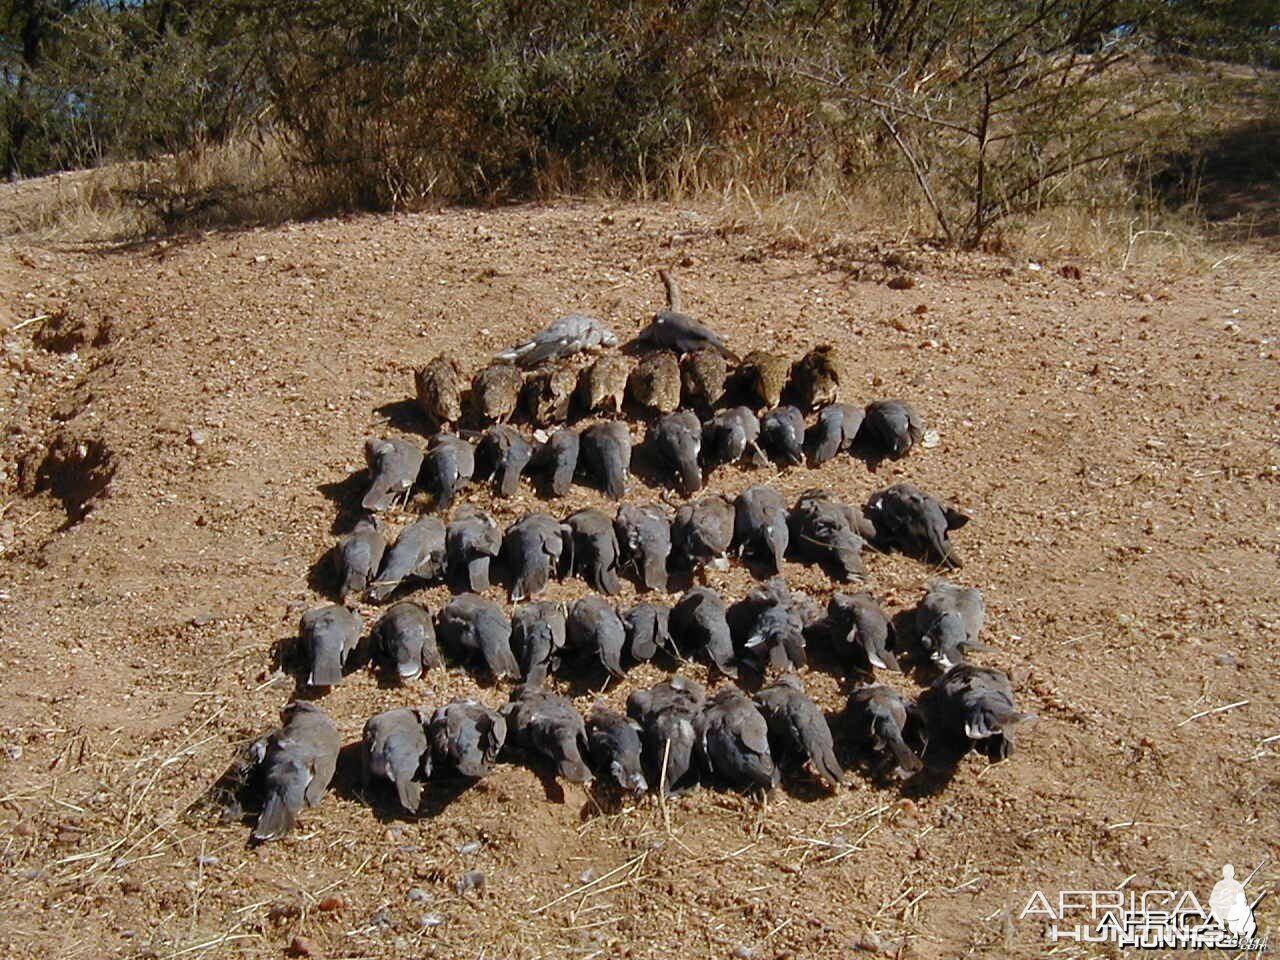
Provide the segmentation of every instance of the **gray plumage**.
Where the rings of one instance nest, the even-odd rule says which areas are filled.
[[[510,600],[515,601],[538,596],[545,590],[551,577],[560,575],[562,563],[570,547],[572,532],[570,528],[544,513],[532,513],[509,525],[503,536],[502,556],[511,577]]]
[[[704,427],[703,448],[704,461],[710,464],[721,465],[735,463],[750,455],[750,460],[757,465],[764,465],[768,461],[759,445],[761,427],[759,417],[747,406],[735,406],[717,413]]]
[[[695,502],[681,506],[675,516],[671,529],[673,555],[691,567],[724,557],[732,544],[735,524],[735,509],[733,503],[720,494],[709,494]]]
[[[634,605],[621,615],[627,638],[627,647],[632,658],[641,661],[651,660],[659,650],[674,652],[669,623],[670,607],[650,602],[641,602]]]
[[[829,600],[827,620],[830,636],[839,659],[848,667],[852,658],[861,669],[863,662],[874,668],[901,671],[895,652],[897,641],[893,624],[870,592],[862,591],[854,594],[838,593]]]
[[[520,669],[510,647],[510,624],[501,607],[491,601],[471,593],[456,595],[440,612],[437,622],[437,630],[441,640],[451,644],[471,656],[482,658],[495,678],[519,679]]]
[[[702,426],[696,415],[690,411],[684,410],[662,416],[651,429],[655,447],[661,457],[675,472],[679,488],[686,496],[695,493],[702,488],[703,476],[699,458],[702,444]]]
[[[601,597],[590,595],[575,601],[570,608],[567,623],[569,646],[575,650],[593,652],[611,675],[620,678],[626,676],[621,662],[626,636],[625,627],[613,606]]]
[[[595,704],[587,714],[585,722],[589,753],[594,767],[622,790],[638,796],[648,791],[648,784],[642,766],[642,744],[638,725],[601,704]]]
[[[457,699],[434,712],[428,730],[434,766],[453,770],[463,777],[478,779],[488,776],[493,771],[499,754],[507,738],[507,722],[501,714],[472,699]]]
[[[360,615],[344,606],[330,605],[303,613],[300,623],[300,649],[307,666],[307,684],[314,686],[331,686],[341,682],[346,661],[357,645],[364,624]]]
[[[948,533],[968,523],[968,516],[931,496],[910,483],[899,483],[875,494],[869,499],[863,511],[874,532],[871,541],[878,549],[887,551],[896,549],[907,555],[933,563],[956,568],[963,564],[949,540]]]
[[[644,589],[665,592],[668,580],[667,563],[672,550],[671,521],[667,508],[657,504],[636,505],[623,503],[618,509],[614,524],[621,552],[636,573],[638,581]]]
[[[495,495],[502,497],[509,497],[514,495],[518,487],[519,478],[531,461],[534,449],[517,430],[503,424],[499,424],[489,428],[482,437],[476,450],[476,460],[477,476],[491,478]]]
[[[893,775],[905,779],[923,769],[922,759],[907,743],[906,736],[914,707],[890,686],[876,685],[855,690],[850,697],[847,712],[849,723],[856,735],[868,745],[882,767],[893,763]]]
[[[728,685],[718,690],[707,703],[702,717],[702,748],[712,772],[731,786],[746,789],[769,789],[778,783],[778,774],[770,752],[767,722],[753,702],[736,686]]]
[[[364,450],[370,476],[370,484],[361,502],[363,509],[376,512],[387,510],[397,502],[406,499],[418,477],[424,459],[422,451],[412,442],[398,438],[383,439],[371,438],[366,440]]]
[[[490,584],[490,566],[492,559],[499,555],[503,541],[502,532],[493,518],[470,505],[465,505],[457,510],[446,532],[446,553],[449,572],[464,570],[468,589],[474,592],[486,591]]]
[[[441,664],[434,625],[429,611],[420,604],[410,601],[401,601],[389,607],[375,625],[371,634],[372,652],[388,671],[402,681],[419,678],[425,669],[431,669]]]
[[[981,752],[993,759],[1004,759],[1013,753],[1016,729],[1035,721],[1035,715],[1020,712],[1015,708],[1012,686],[1008,677],[1002,670],[963,663],[953,667],[935,681],[930,691],[933,718],[942,728],[965,737]]]
[[[750,617],[746,636],[743,640],[743,648],[765,669],[777,672],[788,671],[807,664],[805,629],[815,617],[816,610],[805,594],[791,594],[782,576],[775,576],[766,583],[754,587],[747,595],[745,605]]]
[[[966,649],[987,650],[991,648],[977,639],[985,621],[985,603],[980,590],[937,579],[929,584],[926,595],[914,613],[914,630],[923,649],[933,663],[946,670],[963,661]]]
[[[314,807],[323,799],[335,770],[341,743],[336,727],[322,708],[310,702],[293,701],[282,710],[282,726],[266,740],[259,762],[264,786],[264,804],[252,836],[256,841],[268,841],[281,838],[289,832],[298,813],[305,807]]]
[[[572,532],[572,567],[596,591],[611,595],[618,593],[620,587],[618,572],[620,548],[612,521],[601,511],[593,509],[583,509],[567,517],[565,522]]]
[[[767,723],[772,757],[779,768],[802,765],[807,758],[817,775],[834,788],[840,785],[844,773],[836,757],[832,732],[821,709],[805,692],[802,681],[794,674],[786,674],[756,695],[756,702]]]
[[[569,491],[576,473],[580,454],[580,438],[578,432],[566,427],[554,432],[536,449],[531,467],[548,475],[550,491],[554,497],[564,497]]]
[[[735,500],[734,541],[739,556],[750,555],[766,559],[774,573],[781,571],[790,540],[788,513],[784,499],[778,491],[768,486],[756,485],[743,490]]]
[[[436,508],[442,512],[451,506],[456,495],[475,474],[475,448],[470,442],[451,434],[439,434],[434,437],[423,461],[421,474],[424,485],[436,498]]]
[[[669,620],[672,637],[680,650],[685,653],[695,649],[702,650],[710,662],[724,675],[737,678],[738,673],[731,633],[727,620],[725,602],[714,589],[707,587],[694,587],[687,591],[672,609]]]
[[[761,420],[761,443],[765,451],[778,463],[799,465],[803,463],[803,447],[805,432],[805,424],[803,415],[799,409],[790,405],[782,405],[769,410]]]
[[[368,600],[380,602],[392,594],[401,583],[412,578],[424,581],[432,581],[443,575],[446,567],[447,545],[446,528],[441,520],[433,516],[425,516],[401,529],[394,544],[385,554],[376,579],[368,587]]]
[[[654,319],[636,336],[636,342],[648,348],[669,350],[682,354],[709,347],[716,350],[731,360],[736,359],[728,349],[722,337],[705,325],[684,314],[668,310],[662,310],[655,314]]]
[[[354,595],[363,594],[375,578],[381,565],[386,547],[386,541],[376,516],[359,520],[350,533],[340,537],[333,553],[339,580],[339,599],[344,605]]]
[[[816,423],[806,430],[805,443],[809,450],[811,465],[818,466],[849,450],[853,444],[863,421],[864,413],[859,407],[845,403],[830,403],[820,409]]]
[[[654,790],[665,788],[667,796],[687,789],[696,783],[698,772],[695,765],[702,711],[706,700],[705,688],[692,679],[676,676],[649,689],[634,690],[627,700],[627,715],[641,726],[642,758],[648,782]]]
[[[375,777],[387,780],[394,786],[401,805],[408,813],[416,814],[421,804],[423,781],[430,773],[430,753],[423,714],[415,708],[402,707],[383,712],[369,719],[364,725],[362,739],[363,774],[366,785]]]
[[[925,429],[923,419],[913,407],[903,401],[890,399],[871,402],[866,408],[864,417],[857,439],[859,446],[875,459],[887,458],[896,460],[904,457],[911,447],[922,439]]]
[[[558,667],[560,653],[565,646],[567,637],[566,617],[561,604],[549,601],[535,601],[517,606],[512,617],[512,647],[520,665],[524,682],[530,685],[539,685]]]
[[[529,339],[497,355],[496,359],[515,363],[527,369],[548,360],[567,357],[580,352],[597,350],[603,347],[618,345],[618,337],[597,320],[580,314],[570,314],[555,321]]]
[[[827,491],[812,489],[801,494],[789,516],[790,530],[790,545],[795,555],[807,561],[829,565],[838,577],[845,580],[861,579],[866,571],[860,554],[866,543],[858,530],[868,530],[867,524],[860,511],[838,501]]]
[[[525,684],[513,690],[510,702],[501,708],[514,741],[522,748],[551,762],[556,766],[558,775],[573,782],[584,783],[591,781],[593,776],[583,757],[588,745],[583,718],[569,700],[542,688]]]
[[[623,499],[631,460],[631,440],[629,430],[625,424],[615,421],[595,424],[581,433],[581,451],[580,458],[583,466],[607,496],[616,501]]]

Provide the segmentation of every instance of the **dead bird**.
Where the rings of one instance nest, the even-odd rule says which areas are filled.
[[[809,562],[821,563],[830,568],[836,576],[845,581],[864,578],[866,570],[860,554],[867,543],[859,531],[871,532],[862,514],[856,508],[840,503],[831,493],[818,489],[810,489],[801,494],[789,516],[790,534],[789,544],[797,557]]]
[[[457,510],[446,531],[447,572],[465,571],[466,587],[473,592],[482,592],[490,586],[490,562],[499,555],[503,541],[502,533],[493,517],[470,505],[464,505]]]
[[[575,430],[565,427],[555,431],[543,442],[536,447],[529,468],[546,476],[551,495],[558,498],[566,495],[569,491],[577,470],[580,448],[580,438]]]
[[[735,678],[739,675],[725,603],[719,593],[710,587],[694,587],[687,591],[672,609],[669,621],[671,634],[676,645],[685,654],[695,650],[702,651],[711,664],[723,674]]]
[[[633,659],[640,661],[652,660],[659,650],[675,653],[669,625],[670,608],[653,602],[641,602],[634,605],[621,615],[626,634],[628,651]]]
[[[747,625],[743,648],[757,663],[761,671],[783,672],[807,665],[805,631],[817,618],[817,610],[805,594],[792,594],[782,576],[775,576],[765,583],[751,589],[743,604]]]
[[[682,506],[677,510],[671,529],[672,555],[691,569],[706,563],[719,567],[727,566],[726,555],[732,543],[735,525],[735,506],[721,494],[709,494],[696,501]]]
[[[755,413],[745,406],[736,406],[715,414],[704,427],[703,443],[704,459],[708,465],[724,465],[738,462],[745,458],[755,466],[767,465],[768,460],[759,444],[761,428],[760,422]]]
[[[429,582],[443,575],[446,568],[446,529],[442,521],[433,516],[424,516],[401,530],[394,544],[384,555],[377,577],[368,585],[367,598],[373,602],[380,602],[388,597],[404,582],[411,579]]]
[[[436,642],[435,628],[429,611],[422,605],[409,601],[401,601],[391,606],[376,623],[371,634],[371,648],[375,658],[402,682],[419,678],[424,670],[436,667],[442,663]]]
[[[804,417],[796,407],[789,405],[783,405],[769,410],[761,420],[761,445],[773,460],[783,465],[799,465],[803,463],[803,448],[805,433]]]
[[[558,667],[560,655],[566,644],[567,626],[563,605],[552,601],[536,601],[522,604],[515,609],[512,619],[512,646],[520,665],[524,682],[531,685],[540,685]]]
[[[520,669],[510,647],[511,626],[501,607],[489,600],[471,593],[456,595],[440,612],[437,619],[437,630],[440,638],[468,656],[481,658],[496,679],[519,679]]]
[[[699,458],[702,444],[702,425],[695,414],[688,410],[665,414],[651,427],[650,432],[655,447],[661,457],[675,472],[680,491],[686,495],[696,493],[702,488],[703,476]]]
[[[565,522],[572,532],[572,567],[594,590],[611,595],[618,593],[620,588],[618,573],[620,550],[613,523],[603,512],[593,509],[584,509],[571,514]]]
[[[678,357],[672,351],[662,350],[649,353],[642,357],[630,374],[628,381],[628,393],[636,404],[658,414],[668,414],[679,408],[681,392],[681,375]]]
[[[262,842],[283,838],[289,831],[302,808],[317,806],[325,795],[336,768],[341,742],[337,729],[325,711],[313,702],[292,701],[281,712],[282,727],[264,742],[258,762],[264,785],[265,802],[252,835],[254,840]]]
[[[647,792],[648,784],[642,766],[642,745],[639,725],[597,702],[588,712],[585,722],[589,755],[598,773],[605,776],[621,790],[639,796]]]
[[[704,347],[685,354],[681,361],[682,394],[685,405],[702,409],[708,413],[716,407],[724,397],[729,374],[728,362],[723,353],[713,348]]]
[[[472,380],[470,397],[475,415],[482,422],[507,422],[517,409],[524,381],[524,377],[520,369],[510,362],[494,362],[483,368]]]
[[[821,709],[805,692],[803,683],[796,674],[787,673],[756,694],[755,701],[767,724],[772,757],[779,768],[799,767],[808,759],[816,774],[832,788],[839,787],[843,778],[843,771],[836,757],[832,732]]]
[[[528,466],[532,458],[533,448],[517,430],[499,423],[485,431],[476,450],[476,476],[480,478],[491,477],[495,495],[502,497],[512,497],[517,489],[520,476]]]
[[[876,765],[881,768],[891,768],[894,776],[900,779],[908,778],[923,769],[921,757],[908,744],[908,738],[919,729],[920,724],[914,704],[909,703],[893,688],[881,684],[856,689],[850,697],[846,711],[849,725],[868,746],[876,758]]]
[[[507,736],[507,724],[502,715],[474,699],[457,699],[434,712],[428,730],[435,770],[450,769],[462,777],[480,779],[492,773]]]
[[[427,719],[419,709],[403,707],[383,712],[370,718],[364,725],[362,737],[362,770],[366,792],[374,777],[389,781],[395,789],[402,809],[416,815],[421,804],[423,782],[430,773],[430,749],[426,732]]]
[[[599,596],[588,595],[575,601],[570,608],[567,622],[569,647],[576,651],[594,653],[605,668],[613,677],[621,678],[626,675],[622,665],[622,655],[626,637],[625,627],[613,606]]]
[[[835,348],[830,344],[821,344],[814,347],[791,366],[787,390],[802,410],[812,410],[818,407],[834,403],[838,399],[840,376],[835,355]]]
[[[966,525],[970,517],[950,505],[942,502],[909,483],[899,483],[872,495],[863,509],[863,513],[872,530],[871,543],[879,549],[887,552],[893,549],[928,562],[955,568],[962,566],[961,560],[949,541],[948,532]]]
[[[851,449],[863,422],[864,414],[860,408],[846,403],[830,403],[820,409],[816,423],[807,429],[805,435],[805,445],[808,449],[811,465],[818,466]]]
[[[580,352],[596,350],[618,345],[618,337],[596,319],[579,314],[571,314],[555,321],[529,339],[497,355],[496,359],[517,364],[526,368],[537,366],[545,361],[565,358]]]
[[[731,786],[739,788],[768,790],[777,785],[778,775],[769,746],[767,722],[755,704],[735,685],[721,687],[707,702],[702,719],[702,748],[712,772]]]
[[[371,438],[366,440],[364,450],[370,476],[370,485],[360,504],[367,511],[380,512],[388,509],[400,501],[406,501],[414,484],[417,480],[423,461],[423,454],[416,444],[400,438],[381,439]]]
[[[771,487],[756,485],[744,489],[735,500],[734,543],[739,556],[750,555],[765,559],[774,573],[780,572],[790,539],[787,510],[783,496]]]
[[[642,758],[648,782],[652,788],[663,790],[668,796],[684,791],[696,784],[698,776],[696,762],[702,711],[706,700],[705,688],[697,682],[680,675],[649,688],[632,691],[627,702],[627,715],[641,726]]]
[[[359,519],[350,533],[340,537],[334,549],[333,558],[339,581],[339,600],[345,605],[353,595],[363,594],[375,578],[382,562],[386,546],[386,541],[376,516]]]
[[[341,682],[348,657],[356,649],[363,626],[361,615],[343,606],[329,605],[305,612],[300,621],[299,649],[307,667],[307,683],[313,687],[331,686]]]
[[[737,373],[738,380],[756,405],[756,409],[771,409],[779,406],[788,380],[791,368],[790,361],[780,353],[757,349],[747,353]]]
[[[525,381],[521,395],[521,405],[532,423],[540,427],[563,423],[567,418],[572,397],[577,385],[577,372],[569,363],[549,363],[534,370]]]
[[[918,641],[930,660],[944,671],[965,660],[965,650],[991,650],[989,646],[979,641],[978,637],[985,621],[985,603],[981,592],[975,588],[966,587],[944,580],[935,580],[930,583],[925,597],[913,614],[913,625]]]
[[[456,496],[473,477],[475,472],[475,448],[470,442],[451,434],[436,434],[422,463],[421,474],[424,485],[436,498],[436,510],[446,511],[452,504]]]
[[[837,658],[848,669],[854,662],[859,669],[865,664],[874,668],[901,671],[896,655],[897,640],[893,624],[870,592],[862,591],[855,593],[835,593],[828,603],[827,625]]]
[[[623,498],[630,470],[631,456],[631,445],[630,432],[625,424],[614,421],[594,424],[581,433],[581,461],[586,473],[591,476],[608,497],[616,501]]]
[[[546,689],[525,684],[512,691],[510,702],[503,706],[501,712],[506,719],[514,742],[527,751],[540,756],[555,765],[559,776],[576,783],[588,783],[594,778],[582,755],[587,751],[587,738],[583,718],[570,701]]]
[[[993,760],[1004,759],[1013,754],[1016,731],[1036,719],[1034,714],[1021,713],[1015,708],[1012,687],[1008,675],[997,669],[961,663],[954,666],[936,680],[928,692],[930,715],[935,727],[954,734],[962,734],[973,748]]]
[[[552,576],[559,577],[571,543],[572,529],[544,513],[530,513],[508,526],[503,537],[502,555],[511,577],[510,600],[515,601],[538,596],[545,590]]]
[[[866,408],[864,417],[856,442],[866,455],[875,460],[887,458],[895,460],[903,458],[913,445],[921,441],[925,430],[924,420],[912,406],[903,401],[890,399],[871,402]]]
[[[633,367],[633,362],[622,354],[609,353],[601,355],[591,366],[584,369],[580,375],[578,387],[579,401],[586,412],[621,414],[627,386]]]
[[[618,509],[614,524],[620,549],[628,564],[636,573],[638,582],[644,589],[666,592],[668,579],[667,562],[672,551],[671,522],[670,514],[664,506],[657,504],[621,504]]]
[[[456,360],[445,354],[439,354],[414,372],[415,387],[418,406],[426,416],[433,430],[439,430],[458,421],[462,415],[462,402],[465,380],[463,373]]]
[[[674,275],[667,271],[660,271],[659,275],[666,289],[668,308],[657,312],[650,323],[637,335],[635,343],[650,349],[670,349],[681,355],[703,348],[712,348],[733,362],[737,358],[729,351],[722,337],[705,325],[682,313],[682,299]]]

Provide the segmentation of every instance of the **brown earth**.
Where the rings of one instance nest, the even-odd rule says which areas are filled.
[[[107,249],[59,249],[19,240],[0,249],[5,440],[0,515],[0,737],[0,949],[6,957],[217,956],[649,957],[1082,956],[1101,951],[1043,942],[1043,923],[1017,917],[1033,890],[1189,888],[1205,899],[1224,862],[1234,863],[1254,894],[1276,888],[1278,871],[1277,709],[1280,277],[1275,256],[1246,252],[1199,272],[1118,275],[1083,263],[1079,280],[1003,257],[953,255],[867,236],[821,248],[726,225],[711,214],[656,206],[562,205],[324,221]],[[246,823],[222,823],[198,803],[244,743],[272,725],[293,684],[272,671],[276,645],[294,636],[299,612],[321,600],[313,570],[333,541],[337,502],[351,495],[364,437],[398,428],[415,363],[448,349],[471,367],[566,310],[584,310],[631,334],[660,300],[655,268],[676,264],[688,308],[743,346],[769,345],[796,355],[820,339],[840,346],[848,400],[898,395],[916,401],[941,441],[873,474],[855,459],[781,473],[722,470],[712,485],[732,491],[765,478],[790,496],[818,484],[854,502],[904,477],[969,508],[975,520],[955,536],[967,563],[958,578],[985,590],[993,651],[974,658],[1014,673],[1020,706],[1040,715],[1007,763],[970,756],[933,792],[887,789],[854,772],[839,793],[777,790],[766,803],[712,791],[605,811],[574,785],[559,794],[512,764],[461,796],[433,789],[430,814],[414,822],[376,813],[346,783],[282,842],[251,849]],[[381,688],[368,672],[354,675],[322,700],[350,743],[374,711],[472,692],[496,705],[506,693],[440,670],[407,688]],[[872,586],[892,611],[913,605],[932,571],[904,557],[870,557]],[[789,579],[823,601],[834,588],[817,570],[788,564]],[[614,705],[663,674],[644,665],[604,695]],[[832,711],[842,703],[835,678],[808,669],[808,685]],[[710,582],[740,597],[751,580],[738,564]],[[483,890],[456,893],[466,870],[484,871]],[[1260,931],[1280,918],[1273,895],[1259,907]],[[581,487],[557,511],[602,501]],[[503,518],[538,504],[527,486]],[[552,587],[557,598],[585,590],[575,579]],[[658,495],[634,479],[632,497]],[[436,608],[444,591],[418,594]]]

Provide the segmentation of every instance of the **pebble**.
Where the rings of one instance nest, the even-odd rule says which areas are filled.
[[[319,955],[318,950],[314,942],[308,938],[300,936],[295,936],[292,940],[286,952],[289,956],[296,957],[315,957]]]
[[[426,890],[416,887],[409,890],[407,896],[411,902],[427,902],[431,899],[431,895]]]
[[[420,926],[424,928],[430,928],[438,926],[444,923],[444,917],[435,913],[423,914],[419,921]]]
[[[482,871],[475,870],[465,872],[457,881],[456,886],[457,893],[461,895],[470,890],[483,890],[485,883],[485,877]]]
[[[476,840],[467,842],[462,844],[457,847],[457,854],[464,856],[468,856],[476,854],[481,850],[483,845],[481,841]]]

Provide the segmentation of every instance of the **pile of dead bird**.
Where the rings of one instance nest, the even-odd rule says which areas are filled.
[[[634,447],[628,420],[646,420],[647,434],[634,448],[648,455],[656,482],[688,498],[701,492],[706,473],[736,463],[816,468],[843,455],[875,462],[904,457],[927,437],[921,416],[906,402],[884,398],[861,408],[841,401],[833,347],[819,344],[794,362],[776,352],[754,351],[739,359],[713,330],[681,312],[676,282],[664,272],[669,304],[627,345],[595,319],[571,314],[498,357],[468,380],[454,358],[439,355],[415,373],[416,400],[433,433],[426,451],[406,436],[368,439],[360,512],[333,549],[339,602],[305,612],[293,653],[300,686],[322,691],[367,664],[392,683],[409,684],[446,663],[474,668],[496,683],[518,683],[499,708],[462,698],[437,709],[398,707],[367,720],[361,749],[366,784],[387,781],[406,813],[417,814],[433,777],[481,779],[508,755],[551,775],[625,794],[675,794],[702,783],[743,790],[768,790],[805,764],[833,790],[843,779],[831,726],[796,674],[819,644],[833,669],[868,680],[906,658],[936,677],[914,702],[885,684],[856,685],[836,723],[864,746],[872,778],[910,780],[973,749],[995,760],[1010,755],[1016,729],[1033,718],[1017,710],[1006,673],[965,661],[966,652],[980,649],[986,609],[980,590],[933,579],[916,608],[891,620],[865,585],[864,550],[897,551],[944,569],[962,565],[948,535],[969,520],[961,511],[906,482],[890,486],[854,507],[815,487],[790,504],[768,484],[751,485],[732,498],[710,493],[671,508],[666,492],[652,503],[627,503]],[[253,747],[263,806],[253,836],[266,841],[286,835],[300,810],[323,799],[335,771],[342,742],[333,721],[318,704],[299,698],[285,706],[282,725]],[[693,659],[706,662],[716,690],[680,674],[628,697],[625,716],[598,702],[584,715],[554,688],[559,679],[597,677],[600,690],[635,663],[651,661],[674,670]],[[528,513],[504,527],[472,502],[453,506],[461,490],[484,483],[496,498],[513,496],[523,477],[537,481],[548,498],[566,497],[575,482],[595,487],[619,504],[613,517],[597,509]],[[851,590],[834,594],[825,609],[784,582],[783,558],[817,564]],[[693,580],[702,566],[724,567],[740,558],[763,580],[744,597],[728,599]],[[626,576],[641,593],[668,595],[676,579],[688,585],[670,606],[646,598],[624,609],[611,601]],[[592,591],[569,604],[540,599],[551,580],[579,576]],[[436,614],[406,596],[421,585],[448,582],[455,594]],[[382,517],[411,501],[427,507],[391,538]],[[368,631],[353,601],[391,604]],[[483,595],[503,585],[513,608]],[[569,419],[593,419],[580,432]]]

